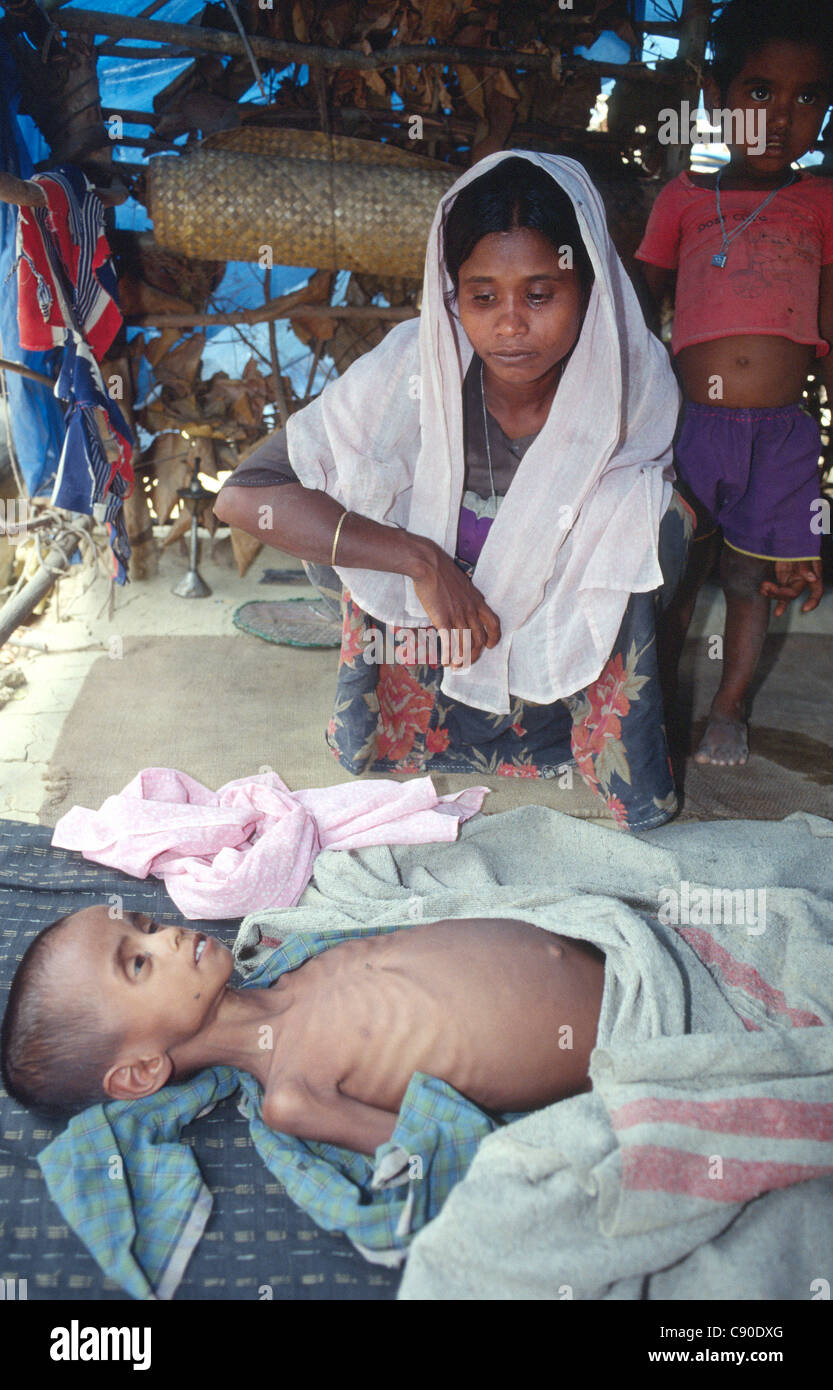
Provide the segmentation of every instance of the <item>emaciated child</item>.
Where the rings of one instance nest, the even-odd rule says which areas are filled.
[[[439,1077],[487,1111],[506,1113],[534,1109],[590,1088],[587,1071],[596,1036],[604,982],[603,956],[595,948],[516,920],[462,919],[422,924],[332,945],[264,989],[235,990],[227,985],[233,967],[231,951],[216,939],[178,926],[163,927],[136,912],[112,921],[107,906],[94,906],[53,922],[30,945],[13,981],[0,1042],[4,1082],[9,1093],[24,1105],[51,1112],[67,1112],[110,1099],[138,1099],[211,1065],[226,1064],[251,1073],[263,1086],[262,1118],[274,1130],[371,1154],[391,1137],[409,1081],[416,1070]]]
[[[664,663],[673,677],[700,586],[711,570],[722,535],[721,576],[727,607],[722,677],[696,761],[732,765],[747,762],[747,700],[769,622],[770,601],[777,598],[776,617],[807,587],[803,613],[817,607],[822,591],[818,515],[820,438],[817,424],[801,404],[807,376],[813,362],[831,401],[833,390],[833,181],[792,167],[814,145],[833,94],[833,38],[829,8],[800,0],[778,0],[763,6],[753,0],[732,0],[713,27],[714,63],[704,86],[707,106],[732,112],[731,160],[715,174],[682,173],[661,190],[637,254],[657,306],[676,281],[672,348],[686,399],[675,455],[678,484],[698,506],[698,534],[688,573],[666,618]],[[765,148],[747,148],[739,127],[742,114],[745,139],[765,121]]]

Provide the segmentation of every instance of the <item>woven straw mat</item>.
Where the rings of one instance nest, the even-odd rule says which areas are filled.
[[[153,159],[149,167],[149,204],[157,244],[180,254],[207,259],[258,261],[265,245],[271,246],[275,263],[421,279],[428,232],[439,201],[460,171],[382,144],[317,133],[249,128],[213,136],[182,156]]]

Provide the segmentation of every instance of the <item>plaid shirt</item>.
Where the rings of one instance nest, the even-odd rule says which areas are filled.
[[[302,1140],[270,1130],[261,1117],[262,1088],[250,1074],[227,1067],[215,1067],[139,1101],[106,1103],[86,1109],[37,1157],[52,1198],[104,1272],[136,1299],[171,1299],[208,1219],[213,1201],[190,1148],[179,1139],[184,1126],[239,1089],[255,1148],[289,1195],[323,1230],[345,1233],[362,1253],[379,1264],[401,1264],[413,1235],[437,1214],[453,1186],[464,1176],[481,1141],[498,1123],[444,1082],[416,1072],[406,1092],[392,1139],[377,1150],[375,1160],[336,1145]],[[322,950],[368,932],[364,930],[288,936],[242,987],[266,987]]]

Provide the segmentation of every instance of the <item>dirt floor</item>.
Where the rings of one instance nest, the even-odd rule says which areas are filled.
[[[184,553],[176,547],[162,553],[157,577],[116,590],[114,614],[108,617],[108,583],[78,566],[62,581],[45,614],[16,635],[48,646],[45,653],[7,646],[25,680],[0,710],[0,817],[52,823],[74,804],[96,805],[147,765],[176,766],[211,785],[272,765],[292,788],[350,780],[326,748],[323,735],[332,699],[338,651],[305,651],[268,644],[233,627],[233,612],[247,600],[313,596],[308,584],[260,583],[266,568],[300,568],[300,563],[274,550],[262,550],[242,580],[219,545],[215,559],[205,543],[199,569],[213,591],[207,599],[185,600],[170,592],[187,567]],[[784,641],[785,635],[833,637],[833,593],[828,592],[815,614],[801,615],[796,604],[774,627],[760,693],[760,736],[753,718],[753,752],[762,754],[749,769],[687,773],[687,818],[747,815],[776,818],[800,808],[830,814],[818,797],[833,797],[826,771],[833,769],[830,710],[833,698],[820,670],[812,688],[813,710],[802,707],[802,664],[830,658],[830,644]],[[719,664],[707,660],[709,640],[723,631],[723,600],[718,588],[706,588],[698,605],[688,655],[694,721],[704,716]],[[579,816],[598,816],[597,803],[577,777],[568,792],[559,783],[495,778],[487,806],[491,812],[534,799]],[[436,778],[438,791],[444,792],[485,779]],[[81,703],[78,698],[94,663],[101,661]]]

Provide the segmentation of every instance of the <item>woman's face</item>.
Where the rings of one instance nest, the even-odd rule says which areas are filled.
[[[525,228],[483,236],[460,269],[458,296],[458,315],[473,347],[493,375],[508,386],[530,383],[549,373],[572,348],[578,337],[587,301],[567,247],[557,248],[540,232]]]

